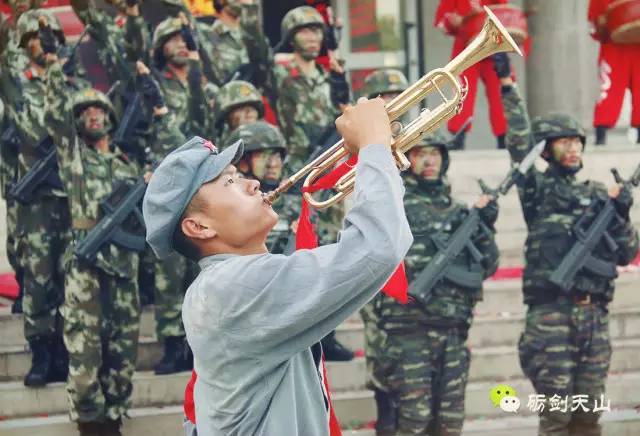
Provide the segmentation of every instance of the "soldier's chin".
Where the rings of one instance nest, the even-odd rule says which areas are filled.
[[[305,49],[300,52],[300,56],[305,60],[309,61],[314,60],[319,56],[319,50],[311,50]]]

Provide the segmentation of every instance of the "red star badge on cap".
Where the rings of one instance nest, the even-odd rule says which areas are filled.
[[[204,147],[208,149],[213,153],[217,153],[218,152],[217,148],[211,141],[205,140],[203,144]]]

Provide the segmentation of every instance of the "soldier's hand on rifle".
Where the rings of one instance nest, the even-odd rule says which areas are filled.
[[[625,219],[629,219],[629,212],[633,204],[633,196],[631,190],[626,186],[618,184],[613,186],[609,189],[609,195],[614,201],[618,214]]]
[[[473,206],[478,209],[479,214],[484,223],[489,227],[493,227],[498,217],[499,207],[496,199],[491,196],[483,193]]]
[[[58,46],[58,42],[56,37],[47,20],[45,16],[40,16],[38,20],[39,28],[38,35],[42,49],[45,54],[56,54]]]
[[[164,99],[158,84],[151,76],[149,68],[141,61],[136,62],[138,88],[143,95],[152,105],[154,109],[154,114],[159,115],[167,114],[168,110],[165,105]]]

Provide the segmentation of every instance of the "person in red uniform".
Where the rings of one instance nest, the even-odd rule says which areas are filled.
[[[592,37],[601,43],[598,62],[600,89],[595,106],[593,124],[595,129],[597,145],[605,145],[607,130],[615,125],[620,114],[625,92],[628,87],[631,91],[632,101],[631,126],[638,128],[638,137],[637,141],[640,145],[640,44],[619,44],[611,41],[606,26],[606,12],[612,0],[590,0],[588,14],[588,19],[592,25]]]
[[[466,70],[462,75],[468,83],[468,93],[461,112],[449,121],[448,128],[451,133],[456,133],[463,129],[457,137],[452,148],[459,149],[464,149],[465,133],[471,129],[471,123],[466,122],[473,116],[477,89],[478,78],[482,80],[484,84],[489,105],[489,115],[493,134],[497,137],[498,148],[504,148],[504,137],[507,127],[500,95],[500,83],[493,67],[493,59],[487,58]],[[452,53],[452,59],[466,47],[468,41],[466,33],[461,31],[464,27],[466,18],[482,11],[483,6],[507,3],[507,0],[441,0],[435,15],[434,25],[445,33],[455,37]]]

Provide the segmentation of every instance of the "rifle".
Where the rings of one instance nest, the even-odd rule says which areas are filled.
[[[138,252],[145,249],[145,236],[131,233],[122,228],[124,221],[133,214],[138,224],[144,227],[144,221],[139,206],[147,187],[146,182],[142,176],[133,186],[124,182],[117,185],[112,193],[100,206],[104,214],[103,218],[90,230],[84,239],[77,244],[74,253],[79,259],[92,263],[95,259],[99,250],[107,244],[112,243],[125,249]]]
[[[482,222],[478,209],[473,207],[465,219],[448,239],[442,231],[437,233],[431,237],[438,250],[432,259],[410,285],[408,293],[421,303],[426,305],[431,295],[431,291],[440,280],[446,279],[459,286],[472,289],[481,286],[483,279],[482,271],[477,268],[470,270],[453,264],[453,260],[457,258],[465,248],[477,264],[484,258],[472,241],[472,237],[479,227],[488,231]],[[496,189],[491,189],[480,179],[479,184],[484,194],[491,195],[495,200],[501,195],[505,195],[516,182],[522,178],[533,165],[536,159],[544,151],[545,142],[542,141],[533,147],[524,159],[518,164],[513,165],[505,178]]]
[[[42,186],[48,186],[54,189],[63,189],[63,185],[59,176],[59,172],[55,145],[51,136],[47,136],[41,140],[37,147],[38,152],[42,156],[35,164],[31,166],[27,172],[22,178],[9,188],[9,196],[22,204],[26,205],[31,204],[38,189]]]
[[[203,72],[206,77],[208,81],[216,83],[215,76],[212,66],[212,61],[207,52],[203,47],[200,38],[197,27],[197,20],[193,16],[191,12],[187,6],[183,6],[182,11],[188,19],[189,23],[193,23],[192,31],[198,47],[198,51],[202,64]]]
[[[549,278],[550,282],[561,288],[564,292],[568,292],[573,288],[576,274],[583,268],[598,276],[610,279],[616,278],[618,274],[615,263],[604,261],[596,257],[591,253],[603,238],[607,246],[612,252],[617,251],[618,246],[607,230],[613,221],[624,222],[616,210],[614,199],[608,198],[604,205],[591,224],[587,229],[583,231],[586,218],[593,215],[589,213],[600,203],[595,201],[575,224],[572,231],[576,240],[568,252]],[[625,182],[615,168],[611,170],[617,183],[636,188],[640,183],[640,165],[638,165],[630,179]]]

